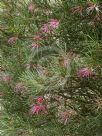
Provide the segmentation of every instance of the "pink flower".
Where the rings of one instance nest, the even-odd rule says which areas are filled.
[[[56,19],[51,19],[49,23],[49,27],[52,29],[54,29],[58,28],[59,24],[59,21]]]
[[[34,12],[35,8],[35,5],[32,3],[31,2],[28,6],[28,11],[30,12]]]
[[[16,37],[11,37],[10,39],[9,37],[8,43],[11,44],[16,44],[18,38]]]
[[[41,96],[37,98],[37,103],[43,103],[44,102],[44,98]]]
[[[45,33],[49,33],[48,34],[51,32],[50,28],[48,24],[44,24],[41,28],[41,31]]]
[[[4,75],[2,78],[3,81],[6,82],[10,81],[12,79],[10,75]]]
[[[31,114],[37,114],[37,115],[42,112],[45,113],[47,113],[46,106],[44,105],[37,105],[33,106],[30,110]]]
[[[93,72],[91,68],[86,68],[88,67],[84,68],[83,67],[80,71],[79,69],[78,76],[81,77],[89,77],[93,75]]]
[[[33,48],[31,49],[35,49],[39,47],[40,46],[36,43],[32,43],[31,47]]]
[[[59,21],[56,19],[51,19],[48,23],[44,24],[41,28],[41,32],[42,30],[44,33],[48,33],[48,34],[52,32],[50,31],[52,31],[57,28],[58,28],[59,24]]]

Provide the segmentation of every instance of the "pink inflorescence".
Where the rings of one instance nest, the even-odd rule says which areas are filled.
[[[49,26],[53,29],[58,28],[59,24],[59,21],[56,19],[51,19],[49,22]]]
[[[40,113],[47,113],[47,111],[46,106],[42,103],[44,103],[44,99],[43,96],[39,96],[36,100],[36,105],[33,106],[30,110],[31,114],[34,115],[32,114],[37,114],[38,115]]]
[[[58,28],[59,24],[59,21],[56,19],[51,19],[48,23],[44,24],[41,28],[41,32],[42,31],[45,33],[51,33],[51,31],[52,31],[57,28]]]
[[[40,46],[36,43],[32,43],[31,47],[33,48],[31,49],[35,49],[39,47]]]
[[[86,68],[88,67],[84,68],[83,68],[79,70],[78,75],[80,77],[89,77],[93,75],[93,72],[91,68]]]
[[[51,32],[50,28],[48,24],[44,24],[41,28],[41,31],[45,33],[50,33]]]
[[[37,103],[43,103],[44,101],[44,100],[43,96],[39,96],[37,99]]]
[[[30,111],[31,111],[32,114],[38,114],[42,112],[45,113],[47,113],[46,106],[44,105],[36,105],[32,107]]]

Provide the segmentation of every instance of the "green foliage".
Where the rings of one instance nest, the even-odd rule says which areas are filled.
[[[0,102],[1,106],[0,113],[0,135],[3,136],[101,136],[102,134],[102,59],[102,7],[101,0],[92,0],[91,2],[84,0],[20,0],[2,0],[0,3],[0,65]],[[44,96],[44,104],[47,109],[47,113],[30,114],[32,106],[36,106],[37,102],[36,101],[39,96]],[[50,33],[42,32],[42,26],[47,24],[51,19],[55,19],[59,22],[58,28],[54,28]],[[90,68],[94,74],[87,77],[81,77],[78,75],[78,71],[83,68]],[[65,118],[59,114],[64,112],[66,118]],[[35,48],[34,44],[37,44],[37,48]]]

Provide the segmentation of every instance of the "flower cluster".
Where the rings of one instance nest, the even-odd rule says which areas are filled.
[[[87,68],[83,68],[78,71],[78,76],[81,77],[89,77],[93,75],[94,75],[93,70],[91,68],[85,67]]]
[[[33,42],[31,45],[32,50],[33,49],[37,49],[42,45],[41,42],[43,39],[40,35],[41,34],[37,35],[36,35],[32,38]]]
[[[33,48],[31,49],[37,49],[39,46],[40,45],[36,43],[32,43],[31,47]]]
[[[41,28],[41,32],[49,34],[55,29],[58,28],[59,24],[59,21],[56,19],[51,19],[48,23],[44,24]],[[34,36],[32,40],[34,41],[31,45],[32,50],[33,49],[37,49],[40,45],[41,47],[41,41],[47,38],[43,38],[39,35],[41,34]]]
[[[30,110],[30,112],[33,116],[35,114],[38,115],[39,113],[43,113],[47,114],[48,113],[47,110],[46,105],[44,103],[45,101],[43,97],[41,96],[39,97],[38,97],[36,101],[36,105],[32,106]]]
[[[58,28],[59,24],[59,21],[56,19],[51,19],[50,21],[42,26],[41,29],[42,32],[50,34],[54,29]]]

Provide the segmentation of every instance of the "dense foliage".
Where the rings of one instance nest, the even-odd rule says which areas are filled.
[[[102,136],[102,1],[100,0],[28,0],[2,0],[0,3],[0,59],[1,63],[0,70],[0,101],[1,105],[0,120],[0,135],[3,136]]]

